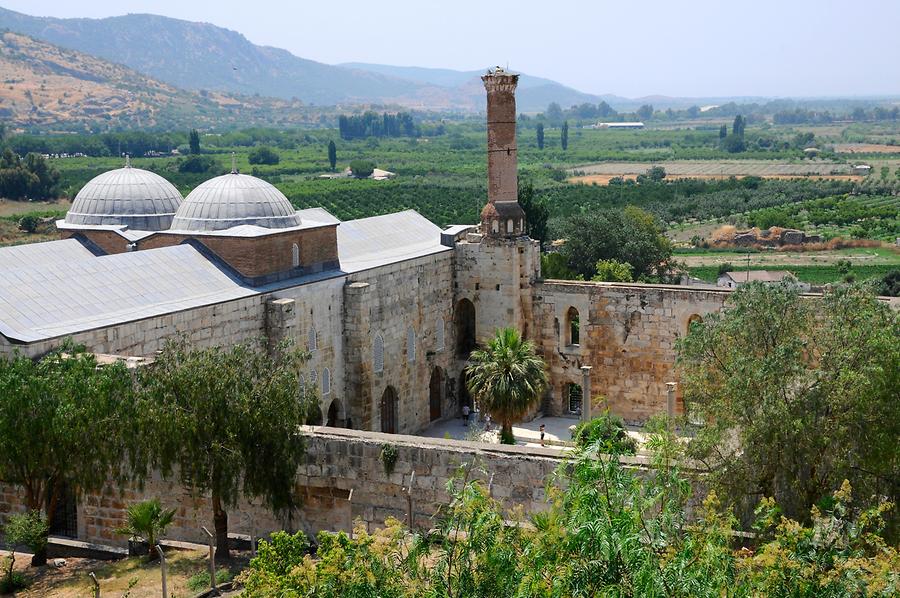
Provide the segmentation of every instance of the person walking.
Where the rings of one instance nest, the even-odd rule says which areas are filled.
[[[463,405],[462,410],[462,416],[464,424],[464,426],[468,426],[469,425],[469,421],[470,409],[468,405]]]
[[[541,424],[539,428],[540,434],[540,440],[541,446],[545,446],[545,425]]]

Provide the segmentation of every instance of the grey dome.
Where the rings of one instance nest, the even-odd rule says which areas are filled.
[[[80,190],[65,217],[65,223],[77,225],[125,225],[134,230],[153,231],[168,229],[183,198],[176,188],[164,178],[152,172],[127,166],[123,168],[105,172],[92,179]]]
[[[287,198],[271,184],[255,177],[236,173],[230,173],[206,181],[189,193],[175,215],[171,229],[191,231],[218,231],[241,225],[251,225],[274,229],[294,227],[301,224],[300,218]]]

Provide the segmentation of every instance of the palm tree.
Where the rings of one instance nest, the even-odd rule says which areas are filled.
[[[116,532],[134,538],[140,538],[149,549],[150,559],[156,558],[154,548],[168,526],[172,523],[176,510],[163,508],[158,498],[132,504],[127,508],[127,524]]]
[[[490,340],[486,349],[477,350],[472,353],[467,371],[469,392],[490,416],[501,423],[501,443],[514,444],[512,424],[522,418],[539,400],[548,380],[544,362],[535,352],[533,344],[523,340],[519,332],[512,327],[496,331],[496,336]]]

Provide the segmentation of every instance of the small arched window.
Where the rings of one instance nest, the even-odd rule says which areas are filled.
[[[292,246],[292,267],[297,268],[300,264],[300,252],[298,244],[294,243]]]
[[[313,388],[317,384],[318,378],[318,374],[317,370],[311,370],[309,374],[309,378],[310,384]]]
[[[493,219],[492,224],[492,232],[495,233],[499,233],[499,221]]]
[[[568,345],[580,345],[580,319],[578,309],[571,307],[567,310],[566,319],[567,336],[566,340]]]
[[[311,352],[315,352],[318,348],[318,339],[317,332],[314,325],[311,324],[308,333],[308,350]]]
[[[513,233],[514,229],[514,223],[513,219],[509,219],[507,220],[506,231],[508,233]]]
[[[330,370],[326,367],[323,371],[322,380],[322,395],[325,396],[330,394],[331,388],[331,381]]]
[[[445,346],[445,322],[443,318],[438,318],[436,325],[436,350],[440,351],[444,350]]]
[[[415,331],[413,327],[409,327],[407,333],[407,359],[409,363],[414,363],[416,359],[416,338]]]
[[[376,335],[373,342],[373,371],[377,373],[383,372],[384,366],[384,343],[381,335]]]

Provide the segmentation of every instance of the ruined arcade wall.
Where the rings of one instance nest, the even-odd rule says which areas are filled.
[[[687,332],[689,319],[721,310],[729,291],[662,285],[576,282],[547,280],[534,285],[535,324],[541,330],[534,339],[549,368],[551,384],[544,402],[545,413],[561,416],[569,413],[565,393],[568,383],[581,384],[582,374],[579,368],[583,365],[592,366],[591,377],[592,395],[606,397],[606,404],[593,403],[593,412],[607,408],[631,422],[638,423],[666,410],[666,382],[678,381],[675,369],[675,341]],[[567,312],[571,306],[577,310],[580,322],[579,344],[570,344],[568,337]],[[681,406],[680,391],[676,398]]]

